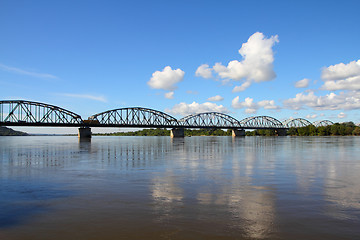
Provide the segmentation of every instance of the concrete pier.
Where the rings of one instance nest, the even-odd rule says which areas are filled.
[[[232,132],[232,136],[235,137],[244,137],[245,135],[245,130],[243,129],[233,129]]]
[[[171,138],[185,137],[183,136],[185,136],[184,132],[184,128],[173,128],[172,130],[171,128],[170,134]]]
[[[91,133],[91,128],[89,127],[80,127],[78,130],[78,137],[82,139],[87,138],[91,138],[92,132]]]

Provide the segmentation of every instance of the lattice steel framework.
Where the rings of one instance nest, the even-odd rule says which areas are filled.
[[[272,117],[268,116],[255,116],[253,117],[249,117],[242,120],[240,122],[243,127],[249,129],[281,129],[286,127],[278,120]]]
[[[214,112],[208,112],[206,113],[202,113],[194,115],[190,115],[178,120],[179,124],[180,125],[185,127],[194,128],[242,128],[240,122],[236,119],[228,115],[222,113]]]
[[[295,119],[291,119],[284,121],[284,125],[289,128],[294,127],[294,128],[305,127],[313,124],[309,121],[305,119],[301,118],[297,118]]]
[[[56,106],[43,103],[29,101],[19,100],[7,100],[3,101],[0,101],[0,125],[15,126],[75,126],[82,125],[83,122],[80,115],[74,113],[65,109]]]
[[[121,127],[154,127],[161,128],[174,127],[178,126],[177,119],[165,113],[155,110],[146,108],[136,107],[130,108],[123,108],[111,110],[90,116],[88,121],[91,126],[98,126]]]
[[[317,121],[312,124],[316,127],[326,126],[329,126],[334,124],[332,121],[328,120],[319,120],[321,121]]]

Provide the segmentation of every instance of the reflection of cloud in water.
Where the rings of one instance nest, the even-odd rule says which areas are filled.
[[[163,202],[167,202],[180,201],[183,199],[183,189],[178,186],[177,185],[175,180],[171,173],[169,173],[162,177],[157,176],[152,179],[152,183],[151,188],[153,198],[157,201]]]
[[[207,205],[219,205],[217,206],[225,205],[232,216],[230,223],[231,224],[231,228],[243,231],[248,237],[259,239],[266,238],[273,230],[273,226],[275,215],[275,194],[272,189],[267,187],[246,185],[248,178],[241,178],[233,179],[232,185],[219,190],[220,194],[215,191],[209,192],[199,192],[197,198],[199,203]]]
[[[176,218],[175,211],[179,210],[179,207],[183,205],[184,192],[182,188],[178,186],[177,181],[172,172],[167,172],[162,176],[155,176],[152,180],[150,187],[150,191],[155,204],[153,208],[159,218],[155,219],[160,222],[167,222],[169,219]]]
[[[248,237],[258,239],[266,238],[273,231],[273,227],[275,215],[275,194],[272,188],[264,186],[255,186],[252,182],[253,169],[257,168],[257,164],[265,164],[267,170],[271,171],[274,167],[274,163],[258,163],[263,160],[263,155],[269,155],[268,150],[258,151],[266,144],[272,144],[273,140],[253,138],[245,144],[242,142],[233,142],[233,145],[240,145],[243,150],[233,152],[233,158],[232,165],[227,167],[232,171],[227,173],[231,178],[231,184],[208,186],[201,189],[197,196],[198,202],[203,205],[227,206],[228,211],[232,215],[231,222],[231,228],[239,230],[245,233]],[[240,146],[233,146],[234,149]]]
[[[328,176],[325,180],[324,185],[324,195],[326,199],[329,203],[327,208],[326,213],[331,216],[338,219],[358,219],[356,212],[360,211],[360,181],[359,168],[354,167],[354,164],[347,162],[331,161],[328,165]]]

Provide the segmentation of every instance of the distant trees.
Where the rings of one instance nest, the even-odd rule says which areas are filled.
[[[10,128],[0,126],[0,136],[27,136],[28,134],[24,132],[16,131]]]
[[[353,122],[347,122],[343,123],[336,123],[332,125],[328,126],[324,126],[316,127],[313,125],[309,125],[305,127],[291,128],[287,131],[287,135],[292,136],[348,136],[352,135],[356,136],[360,136],[360,127],[356,126]],[[170,136],[170,130],[164,129],[144,129],[139,131],[127,132],[120,132],[108,134],[100,134],[103,135],[126,136]],[[229,129],[225,131],[221,129],[199,129],[195,130],[189,129],[185,129],[185,136],[232,136],[232,131],[233,130]],[[276,136],[277,134],[276,130],[268,129],[259,129],[254,131],[246,131],[246,136]]]
[[[332,125],[328,126],[324,126],[316,127],[312,125],[306,126],[307,127],[294,128],[290,128],[287,134],[293,136],[347,136],[352,135],[359,136],[360,134],[360,127],[356,126],[353,122],[347,122],[343,123],[336,123]]]
[[[121,132],[104,134],[97,134],[99,135],[123,136],[169,136],[170,134],[170,130],[164,129],[145,129],[136,131],[128,132]],[[231,136],[232,134],[232,130],[228,130],[226,131],[219,129],[209,129],[211,130],[205,129],[193,130],[189,129],[185,129],[185,136]]]

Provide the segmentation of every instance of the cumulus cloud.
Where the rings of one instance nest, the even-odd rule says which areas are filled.
[[[245,112],[249,114],[253,114],[257,112],[258,109],[262,108],[266,109],[275,110],[280,109],[280,107],[276,105],[274,100],[263,100],[256,103],[253,99],[248,97],[242,102],[240,102],[239,97],[239,95],[232,100],[232,106],[233,108],[238,109],[245,108]]]
[[[340,118],[346,118],[347,116],[348,115],[342,112],[338,114],[337,117]]]
[[[223,79],[231,79],[235,81],[245,80],[245,82],[248,82],[247,87],[253,82],[258,82],[269,81],[275,78],[276,75],[273,69],[274,53],[272,48],[275,43],[279,42],[277,35],[266,38],[263,33],[256,32],[249,38],[247,42],[242,44],[242,46],[239,51],[239,54],[243,57],[243,61],[234,60],[229,62],[227,66],[225,66],[220,63],[216,63],[213,67],[214,71]],[[240,91],[246,89],[244,85],[242,88],[238,88],[233,91]]]
[[[306,115],[306,118],[309,119],[314,119],[318,117],[318,115],[316,114],[310,114]]]
[[[358,61],[353,61],[347,64],[341,63],[327,67],[322,69],[322,80],[325,82],[321,89],[333,91],[338,90],[360,90],[360,60],[356,60]]]
[[[232,92],[241,92],[245,90],[249,87],[250,87],[251,83],[250,81],[248,81],[244,82],[242,85],[238,86],[235,86]]]
[[[157,89],[161,89],[171,91],[173,91],[178,88],[174,85],[183,80],[185,72],[180,69],[173,70],[170,66],[166,66],[163,70],[164,71],[157,71],[153,73],[151,79],[146,83],[152,88]]]
[[[196,76],[206,78],[204,79],[209,79],[213,77],[212,71],[212,67],[211,69],[208,64],[202,64],[202,65],[198,67],[195,73]]]
[[[310,79],[305,78],[301,80],[300,80],[295,83],[295,87],[298,88],[307,88],[309,86],[310,80]]]
[[[283,101],[284,108],[294,109],[295,110],[304,109],[304,107],[308,107],[317,110],[347,110],[360,109],[360,92],[351,91],[349,92],[343,92],[336,94],[332,92],[324,96],[317,96],[312,92],[304,93],[300,93],[296,94],[295,98],[288,99]]]
[[[356,61],[353,61],[347,64],[341,63],[334,65],[332,65],[326,68],[323,68],[322,73],[322,79],[327,80],[336,80],[345,79],[350,77],[359,76],[360,74],[360,60]]]
[[[165,98],[169,99],[173,99],[174,97],[174,92],[172,91],[164,94]]]
[[[210,101],[221,101],[225,99],[219,95],[217,95],[212,97],[211,97],[206,100]]]
[[[182,103],[177,104],[170,109],[165,109],[165,111],[171,114],[178,115],[186,116],[192,114],[202,113],[207,112],[214,112],[229,113],[228,109],[222,105],[218,105],[214,103],[208,102],[202,103],[202,104],[195,102],[188,104],[184,102],[180,102]]]

